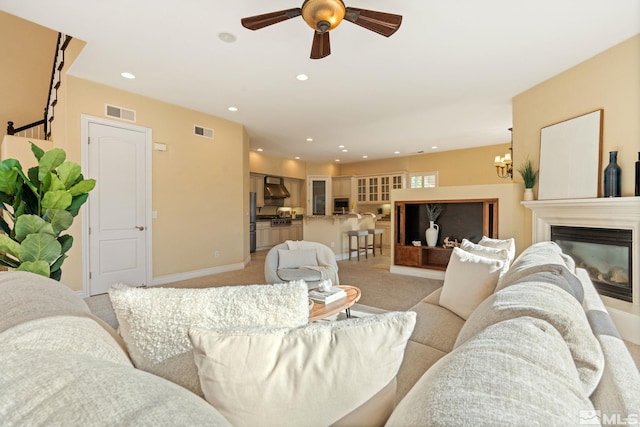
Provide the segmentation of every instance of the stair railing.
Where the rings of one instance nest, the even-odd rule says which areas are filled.
[[[17,128],[14,127],[14,121],[9,121],[7,127],[7,135],[15,135],[35,137],[46,140],[51,137],[51,125],[54,119],[54,108],[57,103],[57,91],[61,83],[61,73],[64,66],[64,52],[73,37],[60,33],[58,33],[58,38],[56,46],[56,53],[53,64],[47,104],[44,109],[43,119]],[[40,131],[42,128],[42,136]]]

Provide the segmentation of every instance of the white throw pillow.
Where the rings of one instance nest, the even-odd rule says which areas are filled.
[[[502,261],[492,259],[470,253],[458,248],[454,248],[445,273],[445,277],[441,294],[439,304],[453,312],[462,318],[467,319],[476,307],[489,296],[493,293],[504,265]]]
[[[483,236],[478,243],[480,245],[500,249],[504,249],[508,251],[509,257],[509,264],[514,260],[516,251],[515,240],[514,238],[504,239],[495,239]]]
[[[473,254],[486,257],[491,259],[495,259],[505,262],[501,273],[504,274],[509,268],[510,264],[509,253],[506,249],[502,249],[476,244],[466,239],[463,239],[460,248],[464,250]]]
[[[283,269],[298,268],[304,266],[317,266],[317,251],[314,249],[295,250],[279,249],[278,252],[278,269]]]
[[[331,425],[358,408],[393,382],[403,359],[406,343],[414,328],[416,316],[415,312],[393,312],[336,322],[316,322],[296,329],[270,328],[257,328],[241,330],[208,330],[194,327],[190,332],[196,362],[205,398],[235,426],[312,426]],[[388,407],[372,425],[383,425],[393,408],[396,393],[391,393],[384,405]],[[371,413],[362,416],[371,418]]]
[[[202,395],[188,332],[191,327],[221,328],[261,326],[294,327],[306,324],[308,320],[308,288],[304,281],[271,285],[230,286],[199,289],[151,288],[133,288],[122,285],[114,287],[108,292],[120,326],[119,330],[127,346],[131,359],[136,367],[160,376]]]

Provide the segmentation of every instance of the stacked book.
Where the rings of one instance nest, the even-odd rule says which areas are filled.
[[[314,301],[324,304],[329,304],[343,298],[346,298],[346,292],[342,289],[338,287],[332,287],[327,291],[322,291],[318,289],[314,289],[309,291],[309,298]]]

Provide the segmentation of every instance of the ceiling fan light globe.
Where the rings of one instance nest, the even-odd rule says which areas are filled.
[[[302,16],[306,23],[314,30],[322,33],[332,30],[340,24],[344,18],[345,14],[345,8],[344,3],[340,0],[306,0],[302,7]]]

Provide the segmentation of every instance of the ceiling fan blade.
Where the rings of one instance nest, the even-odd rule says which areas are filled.
[[[402,20],[402,16],[393,14],[369,10],[347,7],[346,10],[344,19],[362,27],[387,37],[391,36],[397,31],[401,24]]]
[[[310,58],[313,59],[320,59],[330,55],[331,54],[330,43],[329,32],[322,33],[314,32],[314,36],[313,41]]]
[[[241,24],[246,28],[252,30],[256,30],[293,18],[302,15],[302,8],[294,8],[292,9],[285,10],[259,15],[258,15],[241,19]]]

